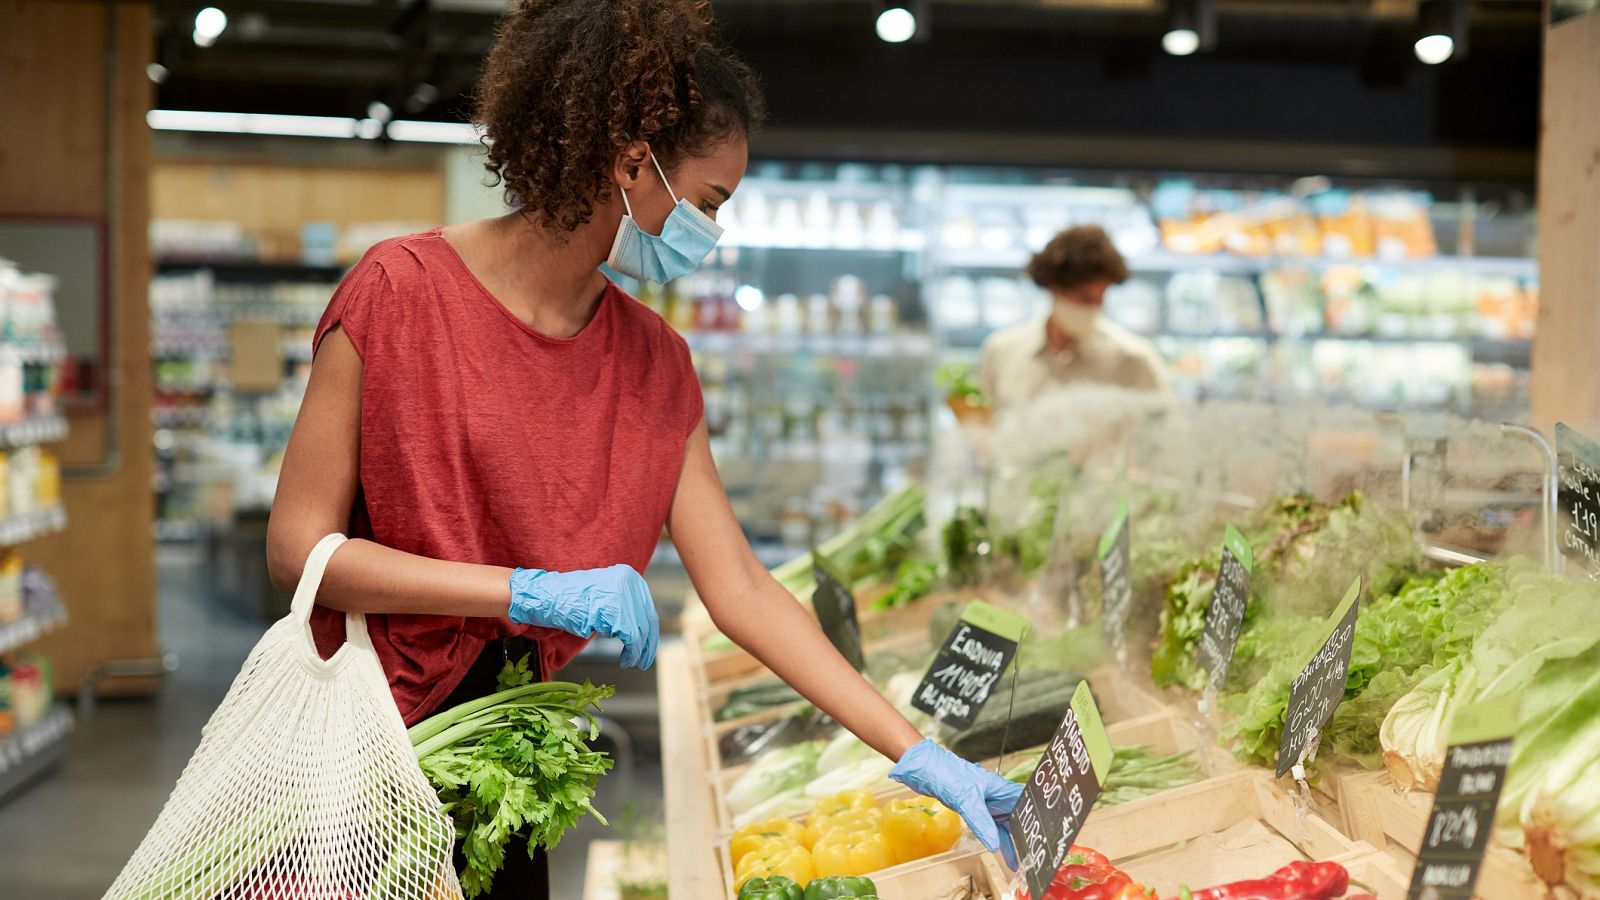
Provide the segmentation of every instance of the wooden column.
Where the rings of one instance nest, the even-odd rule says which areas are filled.
[[[1541,289],[1541,303],[1532,363],[1532,402],[1534,422],[1548,433],[1554,422],[1563,420],[1593,435],[1600,420],[1600,12],[1592,12],[1545,29],[1541,140],[1538,183],[1538,235]]]
[[[115,415],[73,416],[71,437],[60,450],[66,466],[93,466],[107,462],[108,430],[114,429],[117,452],[101,475],[69,479],[62,487],[70,523],[66,533],[22,547],[23,556],[55,576],[70,613],[70,626],[35,646],[53,661],[60,690],[71,693],[87,667],[107,659],[151,655],[155,650],[151,410],[152,394],[147,295],[151,270],[147,245],[150,142],[145,116],[153,95],[146,73],[153,46],[151,9],[147,3],[93,0],[0,0],[0,215],[108,217],[108,286],[113,339],[109,369]]]

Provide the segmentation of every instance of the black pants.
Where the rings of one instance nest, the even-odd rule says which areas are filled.
[[[541,847],[530,860],[526,850],[525,838],[513,837],[506,847],[503,869],[495,876],[492,891],[482,896],[493,900],[549,900],[548,857]],[[542,678],[536,644],[520,639],[504,641],[490,641],[460,684],[438,709],[444,710],[496,692],[498,674],[509,656],[514,660],[529,652],[535,680]],[[464,868],[464,859],[458,846],[456,853],[456,863],[458,871]]]

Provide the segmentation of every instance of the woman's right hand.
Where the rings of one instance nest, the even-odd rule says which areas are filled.
[[[583,637],[601,635],[618,639],[625,645],[619,663],[624,667],[649,668],[655,660],[659,638],[659,617],[645,579],[629,565],[616,565],[605,568],[562,573],[533,569],[515,569],[510,579],[511,599],[507,617],[520,624],[554,628]]]

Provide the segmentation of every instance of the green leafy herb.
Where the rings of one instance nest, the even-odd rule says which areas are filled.
[[[552,848],[586,813],[606,821],[591,804],[598,778],[612,767],[612,760],[588,746],[600,734],[596,716],[600,701],[614,695],[614,687],[547,681],[511,688],[442,712],[411,728],[409,734],[422,769],[433,784],[454,824],[467,862],[460,881],[469,899],[487,893],[502,866],[508,843],[526,833],[526,851],[531,855],[537,847]],[[524,677],[526,659],[500,673],[502,681]]]

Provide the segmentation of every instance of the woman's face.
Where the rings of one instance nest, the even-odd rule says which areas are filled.
[[[625,167],[630,170],[617,183],[626,189],[634,217],[644,231],[658,235],[678,199],[686,199],[697,209],[714,219],[720,206],[727,201],[743,178],[748,162],[748,144],[743,135],[720,142],[699,155],[681,159],[665,172],[671,187],[670,192],[646,155],[642,165]],[[665,169],[668,164],[664,159],[661,163]]]

